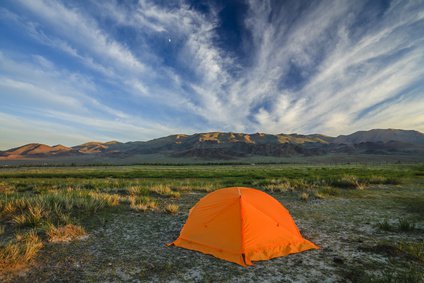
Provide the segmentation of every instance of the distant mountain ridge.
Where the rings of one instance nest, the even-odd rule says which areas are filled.
[[[33,143],[0,152],[0,160],[43,158],[96,156],[103,157],[124,157],[133,155],[154,154],[159,153],[174,157],[192,157],[210,159],[228,159],[252,155],[281,157],[286,156],[306,156],[321,155],[333,153],[362,154],[424,154],[424,134],[418,131],[393,129],[374,129],[367,131],[359,131],[349,135],[340,135],[336,137],[331,137],[319,134],[304,135],[298,134],[271,134],[259,133],[251,134],[227,132],[212,132],[189,135],[183,134],[172,135],[148,141],[138,141],[123,143],[115,141],[105,142],[90,142],[71,147],[60,145],[51,146]]]
[[[356,144],[366,142],[386,142],[395,141],[414,144],[424,144],[424,134],[420,132],[412,130],[385,129],[384,129],[375,129],[367,131],[359,131],[349,135],[341,135],[335,138],[333,142],[338,143],[345,143]]]

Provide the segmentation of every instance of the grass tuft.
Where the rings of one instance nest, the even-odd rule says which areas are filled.
[[[414,223],[405,218],[400,218],[402,219],[399,219],[397,224],[390,224],[387,219],[381,222],[377,223],[377,227],[381,230],[386,231],[390,231],[394,232],[395,231],[406,232],[410,232],[416,230],[415,223]]]
[[[309,194],[305,192],[304,192],[300,194],[300,200],[305,201],[305,202],[308,201],[309,197]]]
[[[419,241],[421,242],[402,242],[398,244],[397,248],[401,251],[421,262],[424,263],[424,241]]]
[[[393,226],[389,223],[387,219],[385,219],[381,222],[377,223],[377,227],[381,230],[386,231],[391,231],[393,230]]]
[[[415,230],[415,223],[411,222],[407,219],[405,218],[401,218],[403,219],[399,219],[398,228],[399,231],[408,232]]]
[[[4,246],[0,248],[0,270],[5,270],[19,266],[24,264],[28,262],[35,257],[38,252],[43,246],[42,242],[35,231],[36,230],[32,230],[24,235],[17,234],[15,240],[11,241]]]
[[[325,187],[321,188],[318,192],[321,194],[325,196],[339,196],[340,194],[340,189],[339,189],[332,187]]]
[[[314,195],[315,198],[318,199],[325,199],[326,197],[323,193],[317,192],[315,192]]]
[[[156,210],[157,206],[157,202],[148,197],[142,196],[143,197],[138,197],[130,196],[128,199],[130,204],[130,208],[133,210],[141,212],[144,212],[150,210]]]
[[[165,196],[176,198],[180,198],[180,192],[173,191],[170,186],[163,184],[158,184],[151,187],[150,190],[151,191],[155,193],[160,195]]]
[[[167,206],[166,204],[165,210],[166,212],[171,214],[175,214],[179,212],[179,205],[175,204],[168,204]]]
[[[149,190],[147,188],[139,186],[132,186],[128,188],[128,193],[133,196],[147,196],[149,194]]]
[[[65,226],[57,227],[51,224],[46,232],[49,242],[67,242],[78,239],[82,237],[88,235],[83,227],[71,224],[69,224]]]

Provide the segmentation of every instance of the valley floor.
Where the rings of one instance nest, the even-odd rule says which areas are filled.
[[[326,166],[322,167],[307,166],[211,167],[166,167],[150,168],[146,167],[84,170],[66,169],[17,169],[0,172],[2,187],[2,221],[5,225],[1,245],[13,240],[13,235],[31,229],[35,229],[45,245],[33,258],[20,268],[5,268],[0,276],[1,281],[22,282],[66,281],[97,281],[118,282],[122,281],[229,282],[424,282],[424,185],[422,165],[381,167]],[[242,185],[254,187],[264,190],[280,201],[290,212],[304,237],[320,246],[321,250],[313,250],[257,263],[252,267],[246,268],[196,252],[164,245],[177,237],[191,207],[209,191],[228,185]],[[44,221],[62,225],[51,216],[37,223],[20,226],[9,217],[5,208],[7,202],[18,194],[30,202],[36,197],[56,193],[62,190],[95,191],[120,197],[119,204],[109,205],[83,214],[70,211],[70,218],[66,221],[83,226],[88,235],[69,242],[49,242]],[[140,198],[146,203],[156,201],[155,205],[140,210],[128,199],[133,195]],[[102,183],[102,173],[112,179],[108,184]],[[177,205],[177,211],[168,210],[170,204]],[[67,184],[64,188],[58,187],[59,182]],[[4,193],[9,191],[9,200],[5,199]],[[154,180],[148,176],[158,176]]]

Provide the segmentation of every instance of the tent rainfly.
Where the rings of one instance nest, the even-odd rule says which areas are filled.
[[[186,222],[176,240],[168,245],[172,245],[213,255],[218,258],[233,262],[243,266],[252,265],[252,261],[266,260],[311,249],[320,249],[317,245],[303,238],[287,209],[275,199],[262,191],[250,188],[240,187],[232,187],[217,190],[203,197],[190,211]]]

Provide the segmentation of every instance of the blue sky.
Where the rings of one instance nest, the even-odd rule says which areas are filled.
[[[0,150],[31,142],[72,145],[92,140],[104,141],[113,140],[125,141],[146,140],[171,134],[216,131],[284,133],[319,133],[335,135],[376,128],[424,129],[424,1],[212,1],[79,1],[3,0],[0,4]]]

